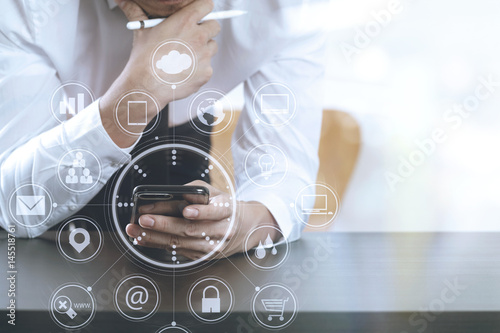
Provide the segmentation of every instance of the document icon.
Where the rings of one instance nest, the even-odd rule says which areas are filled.
[[[45,204],[45,196],[35,195],[19,195],[16,199],[16,215],[22,215],[26,216],[35,215],[46,215]]]
[[[128,101],[127,109],[128,119],[128,125],[147,125],[147,101]]]

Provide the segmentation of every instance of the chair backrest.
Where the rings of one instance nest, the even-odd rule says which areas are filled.
[[[346,189],[350,178],[354,170],[360,148],[361,136],[360,127],[354,118],[350,115],[344,112],[332,110],[324,110],[323,117],[320,143],[318,153],[320,161],[320,165],[317,177],[317,182],[328,185],[335,190],[341,200]],[[235,120],[225,132],[212,137],[212,149],[215,155],[222,155],[226,163],[232,168],[233,164],[231,152],[231,137],[239,117],[240,112],[238,110],[235,114]],[[320,231],[324,228],[315,228],[307,227],[305,231]],[[308,223],[312,225],[317,224],[313,215]],[[213,184],[217,187],[217,179],[213,180]]]

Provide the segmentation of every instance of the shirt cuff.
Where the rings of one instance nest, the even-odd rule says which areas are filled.
[[[283,193],[279,191],[272,191],[268,188],[258,188],[253,184],[247,183],[246,185],[240,187],[236,195],[238,200],[245,201],[254,201],[259,202],[267,208],[273,216],[277,223],[285,239],[276,244],[284,242],[291,242],[299,239],[304,226],[297,218],[294,213],[294,211],[289,204],[279,196]]]
[[[84,110],[63,124],[64,128],[65,141],[68,145],[68,149],[73,149],[77,147],[82,148],[86,148],[99,157],[104,171],[103,178],[105,180],[109,179],[113,172],[120,167],[129,162],[131,157],[128,150],[132,150],[135,144],[131,147],[122,149],[115,144],[103,126],[100,114],[99,105],[99,100],[96,100]],[[113,169],[107,169],[106,166],[111,166]]]

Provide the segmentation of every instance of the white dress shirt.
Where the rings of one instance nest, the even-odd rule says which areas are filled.
[[[129,149],[120,149],[108,136],[101,123],[98,98],[103,95],[125,66],[131,49],[133,33],[125,28],[127,19],[113,1],[99,0],[41,2],[29,0],[5,0],[0,16],[0,224],[3,228],[16,224],[16,234],[25,237],[35,237],[73,214],[93,198],[119,168],[130,161]],[[220,49],[213,59],[214,76],[202,89],[214,89],[226,93],[244,81],[245,105],[233,137],[232,148],[238,200],[261,202],[271,211],[288,241],[298,239],[303,226],[291,206],[301,189],[315,182],[318,166],[317,153],[321,126],[322,86],[325,38],[321,31],[321,24],[314,20],[314,1],[284,0],[240,1],[215,1],[217,10],[232,8],[247,10],[248,14],[239,18],[220,21],[222,29],[216,40]],[[75,194],[64,190],[56,176],[59,159],[72,149],[85,149],[94,153],[99,159],[102,171],[99,184],[89,191]],[[294,93],[296,100],[296,114],[288,124],[276,127],[257,122],[253,106],[253,96],[260,87],[270,82],[286,84]],[[36,184],[47,190],[55,204],[49,219],[40,225],[33,216],[20,217],[22,223],[15,223],[9,211],[9,201],[15,190],[26,184]],[[286,178],[278,186],[262,188],[251,181],[249,177],[261,177],[259,168],[244,169],[245,157],[252,148],[268,142],[280,148],[288,158],[288,171],[279,165],[273,172],[277,174],[286,172]],[[61,84],[72,81],[81,82],[92,90],[97,100],[75,116],[61,124],[51,115],[50,100],[53,93]],[[170,126],[185,123],[189,118],[189,98],[170,103]],[[97,166],[89,165],[92,173]]]

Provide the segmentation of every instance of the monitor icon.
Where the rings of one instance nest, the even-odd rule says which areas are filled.
[[[261,94],[261,113],[265,115],[268,114],[288,114],[290,111],[290,96],[287,94]]]
[[[302,200],[302,213],[309,215],[326,215],[327,213],[328,205],[327,194],[317,194],[315,195],[302,195],[301,202]]]
[[[127,110],[128,121],[128,125],[147,125],[147,101],[128,101]]]

